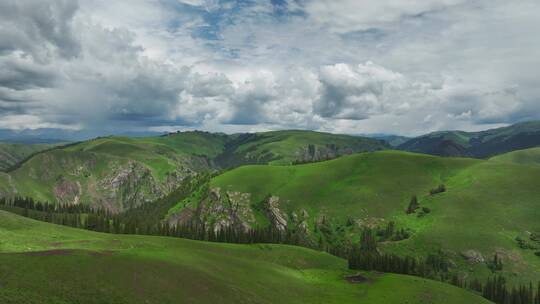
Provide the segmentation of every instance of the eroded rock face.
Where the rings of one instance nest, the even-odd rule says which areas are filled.
[[[53,194],[58,202],[59,203],[65,205],[75,205],[79,203],[80,198],[82,191],[80,182],[68,181],[64,176],[60,176],[53,189]]]
[[[309,219],[309,215],[307,211],[305,209],[301,209],[299,213],[298,213],[294,211],[291,213],[291,221],[299,230],[304,232],[306,235],[310,233],[308,228],[307,221]]]
[[[252,228],[256,222],[254,214],[250,204],[251,198],[251,194],[231,191],[222,193],[220,188],[211,188],[208,193],[198,204],[196,210],[189,206],[183,208],[168,218],[168,223],[172,225],[185,225],[194,222],[202,224],[216,233],[226,229],[231,228],[247,231]]]
[[[207,230],[216,233],[231,228],[237,231],[242,231],[246,232],[258,226],[255,214],[259,211],[259,215],[265,216],[270,223],[273,229],[284,232],[288,229],[295,232],[302,239],[305,244],[311,244],[310,234],[308,224],[310,217],[307,211],[303,209],[294,211],[288,216],[284,211],[280,209],[280,198],[276,196],[270,196],[262,202],[262,206],[255,208],[251,201],[251,194],[234,191],[222,191],[218,188],[212,188],[197,202],[188,200],[183,202],[184,206],[167,218],[167,222],[171,225],[186,225],[194,223],[205,226]]]
[[[296,153],[299,162],[312,162],[333,159],[340,156],[355,153],[356,151],[349,147],[339,147],[334,144],[328,144],[324,146],[316,146],[311,144]]]
[[[483,263],[485,260],[481,253],[475,250],[471,250],[468,250],[461,252],[461,255],[471,264]]]
[[[256,223],[256,220],[252,209],[250,205],[251,199],[251,194],[231,191],[227,191],[226,194],[232,211],[239,220],[245,231],[252,227],[252,225]]]
[[[234,192],[227,191],[223,196],[219,188],[214,188],[209,191],[207,199],[203,200],[199,205],[198,211],[199,219],[203,222],[215,232],[218,233],[218,232],[231,227],[245,231],[249,230],[255,222],[253,211],[250,206],[250,201],[251,195],[246,193]]]
[[[280,231],[285,231],[287,227],[287,218],[285,214],[279,209],[279,197],[275,196],[270,196],[272,197],[269,197],[266,203],[267,213],[268,211],[268,217],[275,228]]]
[[[140,205],[145,202],[153,201],[164,195],[164,191],[161,189],[148,168],[136,162],[129,162],[127,165],[118,167],[113,170],[112,174],[103,179],[98,182],[95,195],[105,200],[108,206],[115,206],[121,210],[132,208]]]
[[[182,208],[180,211],[173,214],[167,219],[167,223],[172,226],[180,225],[178,226],[180,226],[189,224],[195,216],[195,212],[196,211],[191,208],[187,207],[186,208]]]

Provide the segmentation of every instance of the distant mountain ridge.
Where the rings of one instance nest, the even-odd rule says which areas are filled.
[[[3,171],[9,169],[33,155],[42,151],[58,146],[61,143],[55,144],[28,144],[10,143],[6,143],[0,142],[0,171]]]
[[[452,157],[463,157],[486,158],[496,155],[508,152],[540,146],[540,121],[527,122],[520,123],[506,127],[477,132],[451,131],[445,131],[435,132],[408,140],[397,147],[398,149],[413,152]]]
[[[127,210],[166,195],[175,189],[186,178],[198,173],[211,172],[247,164],[262,164],[285,165],[326,160],[353,153],[389,149],[388,143],[375,139],[309,131],[290,130],[269,132],[236,134],[230,135],[197,131],[173,133],[161,136],[136,138],[128,137],[101,137],[37,153],[8,173],[0,173],[0,197],[18,195],[32,197],[39,200],[65,204],[89,204],[116,212]]]

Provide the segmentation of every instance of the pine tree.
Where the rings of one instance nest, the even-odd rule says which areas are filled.
[[[536,294],[535,301],[534,303],[536,304],[540,304],[540,283],[539,281],[537,288]]]
[[[408,208],[407,207],[406,212],[407,214],[411,214],[415,212],[419,207],[419,205],[418,200],[416,195],[413,195],[411,198]]]

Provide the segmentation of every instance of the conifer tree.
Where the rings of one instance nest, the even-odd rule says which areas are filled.
[[[407,214],[411,214],[415,212],[419,207],[419,205],[418,200],[416,195],[413,195],[411,198],[408,208],[407,207],[406,212]]]

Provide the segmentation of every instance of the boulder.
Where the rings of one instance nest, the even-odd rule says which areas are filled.
[[[483,263],[485,260],[481,253],[475,250],[471,250],[468,250],[461,252],[461,255],[471,264]]]

